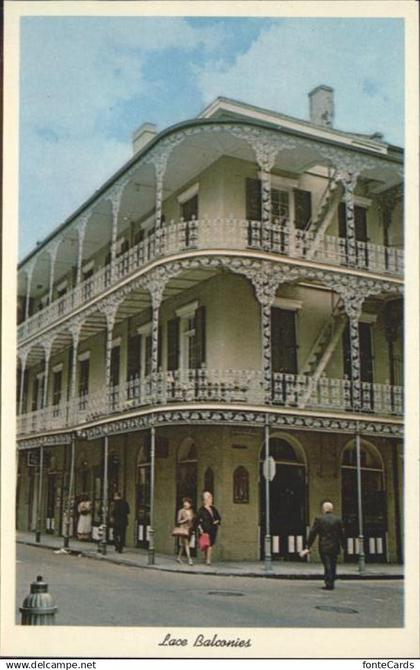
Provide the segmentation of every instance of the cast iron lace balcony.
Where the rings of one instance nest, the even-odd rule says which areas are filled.
[[[195,250],[250,250],[263,251],[298,259],[305,259],[307,255],[312,261],[400,277],[403,273],[403,249],[357,241],[355,262],[350,263],[347,239],[326,235],[318,236],[314,250],[314,232],[297,230],[285,219],[274,221],[268,224],[240,219],[222,218],[171,222],[115,259],[112,265],[108,264],[95,272],[92,276],[19,325],[18,330],[18,340],[23,339],[46,327],[102,294],[111,287],[140,270],[156,259]]]
[[[104,389],[77,397],[73,401],[47,407],[18,417],[18,434],[22,435],[46,431],[54,431],[95,421],[113,415],[121,415],[146,406],[161,406],[190,403],[221,403],[247,405],[264,407],[264,378],[261,370],[219,370],[202,368],[198,370],[163,371],[145,378],[135,377],[128,381],[109,388],[108,392]],[[355,387],[350,380],[322,377],[316,379],[303,375],[273,373],[272,378],[272,406],[285,408],[343,412],[354,412]],[[359,390],[360,406],[358,413],[400,417],[403,413],[403,387],[380,384],[361,383]]]

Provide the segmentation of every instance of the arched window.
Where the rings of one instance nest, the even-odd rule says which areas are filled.
[[[235,470],[233,474],[233,503],[249,503],[249,474],[246,468],[242,466],[238,466]]]
[[[287,441],[283,439],[274,437],[270,439],[270,454],[276,462],[299,462],[295,451],[291,445]]]
[[[360,457],[361,467],[382,470],[382,465],[377,454],[361,445],[360,450]],[[344,466],[350,466],[357,467],[357,451],[355,445],[351,445],[344,450],[342,464]]]
[[[214,495],[214,473],[211,467],[208,467],[205,472],[204,479],[204,491],[208,491]]]

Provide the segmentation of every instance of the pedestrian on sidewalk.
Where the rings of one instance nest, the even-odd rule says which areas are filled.
[[[315,539],[318,535],[319,552],[324,568],[324,579],[325,583],[324,590],[333,590],[336,577],[336,566],[337,560],[341,547],[345,548],[345,542],[342,522],[341,519],[333,514],[333,504],[329,501],[325,501],[322,505],[322,516],[316,518],[310,531],[305,549],[299,554],[303,557],[308,554]]]
[[[77,539],[81,541],[87,541],[91,539],[92,525],[92,503],[88,495],[85,493],[80,496],[79,502],[77,506],[77,511],[79,515],[77,523]]]
[[[221,517],[218,511],[213,504],[213,496],[209,491],[205,491],[202,496],[203,503],[198,512],[198,527],[201,535],[200,540],[204,534],[208,535],[208,545],[204,550],[206,565],[211,565],[212,549],[216,542],[217,532],[221,522]]]
[[[177,516],[177,522],[179,531],[185,533],[184,535],[178,534],[179,546],[179,552],[177,558],[177,563],[182,563],[182,555],[184,552],[190,565],[194,565],[190,553],[190,542],[192,534],[194,530],[196,516],[192,506],[192,500],[188,497],[184,497],[182,501],[183,505],[178,511]]]
[[[128,516],[130,512],[129,506],[126,500],[122,498],[121,492],[117,492],[114,494],[111,512],[111,524],[113,527],[114,540],[115,550],[121,554],[125,545],[126,534],[126,530],[128,523]]]

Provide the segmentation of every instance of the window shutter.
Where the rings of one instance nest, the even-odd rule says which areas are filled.
[[[135,377],[140,375],[141,335],[137,334],[128,337],[127,350],[127,381],[129,381]]]
[[[298,189],[294,189],[295,211],[295,227],[300,230],[305,229],[312,215],[312,211],[311,192],[309,191]]]
[[[195,315],[195,367],[200,368],[206,361],[206,309],[204,305],[197,308]]]
[[[177,370],[179,366],[179,340],[180,320],[177,316],[176,318],[169,320],[167,326],[167,370]]]
[[[120,346],[114,346],[111,351],[110,379],[111,386],[115,386],[119,384],[120,362]]]
[[[261,185],[260,180],[256,179],[246,178],[246,219],[248,220],[261,221]]]
[[[162,326],[159,326],[158,329],[158,369],[159,371],[162,367]]]
[[[339,205],[338,212],[339,233],[339,237],[344,238],[346,237],[347,226],[346,219],[346,207],[345,203],[341,202]]]
[[[272,308],[271,315],[272,360],[272,368],[273,372],[297,374],[297,349],[295,319],[295,313],[290,310],[285,310],[277,308]]]

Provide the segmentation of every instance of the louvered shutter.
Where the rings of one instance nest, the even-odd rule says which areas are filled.
[[[162,328],[163,327],[159,326],[158,331],[158,369],[159,371],[162,367]]]
[[[195,367],[199,368],[206,363],[206,309],[204,305],[197,308],[195,315]]]
[[[246,178],[246,219],[248,220],[261,221],[261,185],[260,180],[256,179]]]
[[[141,347],[141,336],[138,334],[134,334],[128,338],[127,349],[127,381],[128,381],[140,375]]]
[[[177,317],[173,319],[168,321],[167,328],[167,370],[177,370],[179,366],[179,359],[180,319]]]
[[[295,319],[295,313],[290,310],[285,310],[274,307],[271,311],[271,328],[272,350],[272,368],[273,372],[277,372],[293,374],[297,374],[297,349]]]
[[[346,216],[346,207],[345,203],[341,202],[339,205],[338,212],[339,234],[340,239],[341,238],[345,238],[346,236],[347,227]]]
[[[305,229],[312,216],[312,207],[311,192],[306,190],[298,189],[294,189],[295,213],[295,227],[300,230]]]

